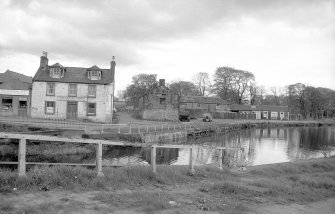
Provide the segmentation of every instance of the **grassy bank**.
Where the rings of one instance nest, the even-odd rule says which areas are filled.
[[[199,211],[215,211],[229,213],[242,213],[252,211],[259,205],[277,203],[281,204],[298,203],[305,203],[316,201],[335,196],[335,158],[304,161],[297,163],[285,163],[251,168],[245,171],[231,170],[226,169],[221,171],[213,167],[198,167],[194,175],[188,174],[188,167],[178,166],[159,166],[157,174],[153,174],[149,166],[114,168],[104,168],[105,177],[97,179],[95,170],[79,167],[34,167],[27,174],[27,179],[18,179],[15,171],[5,170],[0,170],[0,191],[4,201],[0,206],[0,212],[11,211],[20,212],[29,211],[33,213],[51,213],[54,208],[69,213],[73,208],[93,211],[97,213],[111,212],[117,210],[124,210],[135,213],[139,212],[150,213],[160,212],[165,213],[193,213]],[[49,195],[46,199],[37,204],[26,206],[19,197],[38,197],[42,192]],[[87,198],[78,201],[78,196]],[[18,200],[20,205],[13,203]],[[58,198],[54,195],[63,195]]]

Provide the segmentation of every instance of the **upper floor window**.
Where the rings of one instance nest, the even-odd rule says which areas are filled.
[[[60,78],[61,76],[61,69],[59,68],[50,68],[50,76],[53,78]]]
[[[55,83],[47,83],[46,91],[46,95],[53,96],[55,95]]]
[[[78,96],[77,95],[77,84],[69,84],[68,95],[74,97]]]
[[[102,70],[98,67],[95,65],[90,68],[86,70],[88,71],[87,74],[89,79],[92,80],[100,80],[102,75]]]
[[[49,73],[51,78],[62,78],[64,75],[65,70],[63,66],[61,64],[57,63],[51,66],[50,67]]]
[[[91,97],[96,97],[96,85],[88,85],[88,96]]]

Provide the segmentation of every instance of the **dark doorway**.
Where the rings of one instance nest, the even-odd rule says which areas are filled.
[[[67,119],[76,119],[77,117],[78,107],[78,103],[76,102],[67,102]]]

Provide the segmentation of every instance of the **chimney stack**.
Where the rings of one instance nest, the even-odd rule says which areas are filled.
[[[112,57],[112,58],[110,70],[111,70],[112,82],[116,81],[115,80],[115,67],[116,65],[115,60],[115,56]]]
[[[43,51],[40,61],[40,66],[43,70],[47,68],[48,64],[47,52]]]
[[[159,79],[159,86],[165,86],[165,79]]]

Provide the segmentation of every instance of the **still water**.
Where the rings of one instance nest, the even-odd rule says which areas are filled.
[[[215,148],[219,146],[234,147],[242,147],[244,151],[232,151],[223,153],[223,164],[231,166],[244,164],[249,166],[267,164],[326,157],[335,156],[335,126],[326,126],[324,127],[291,127],[269,128],[262,129],[256,128],[234,132],[223,135],[217,135],[192,141],[186,144],[195,144],[195,150],[193,157],[196,165],[218,164],[218,152]],[[47,143],[27,143],[27,162],[46,162],[57,163],[61,162],[70,163],[95,163],[95,147],[92,145],[76,144],[75,149],[66,147],[63,143],[55,143],[46,146]],[[110,165],[147,165],[151,163],[150,148],[141,148],[114,146],[105,146],[103,148],[103,164]],[[182,165],[189,165],[190,153],[189,149],[167,149],[157,148],[157,164]],[[17,143],[14,149],[13,144],[0,145],[0,161],[17,161]],[[63,155],[71,150],[75,151],[68,155]],[[58,154],[58,150],[64,150]]]
[[[187,143],[192,143],[196,144],[194,155],[195,165],[214,164],[218,164],[218,151],[214,148],[218,146],[237,147],[242,147],[244,152],[238,151],[224,152],[224,164],[233,165],[245,164],[249,166],[302,160],[316,158],[330,157],[335,155],[335,126],[328,126],[326,127],[291,127],[269,128],[264,129],[256,128],[220,135],[200,139]],[[103,151],[104,163],[109,164],[123,165],[136,164],[150,164],[150,150],[137,148],[107,147]],[[157,164],[186,165],[189,163],[190,153],[189,149],[157,149]]]

